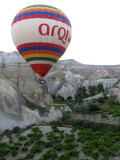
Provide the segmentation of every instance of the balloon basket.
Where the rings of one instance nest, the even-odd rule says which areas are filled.
[[[45,84],[46,82],[46,81],[42,79],[38,79],[40,80],[37,80],[37,83],[41,84]]]

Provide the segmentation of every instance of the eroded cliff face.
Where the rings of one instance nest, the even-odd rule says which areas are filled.
[[[47,86],[46,85],[42,85],[38,83],[37,82],[37,81],[40,77],[36,74],[33,72],[31,68],[17,52],[13,52],[9,53],[5,52],[0,52],[0,60],[1,58],[0,66],[0,70],[1,74],[14,84],[19,91],[26,97],[38,105],[42,106],[43,108],[46,104],[47,105],[51,106],[53,103],[52,99],[48,92]]]
[[[36,123],[36,124],[44,122],[49,122],[55,120],[56,120],[62,117],[62,112],[67,111],[71,111],[71,109],[67,106],[56,108],[53,104],[52,98],[51,97],[48,92],[48,88],[47,88],[46,84],[39,84],[34,92],[32,90],[32,95],[26,94],[22,95],[21,93],[14,83],[13,83],[7,79],[2,75],[0,75],[0,131],[7,129],[12,129],[17,126],[24,127],[31,124]],[[35,100],[36,98],[36,102]]]
[[[50,95],[53,95],[58,96],[58,95],[62,96],[66,99],[69,95],[70,96],[74,98],[77,88],[81,86],[85,86],[87,89],[89,85],[96,85],[99,83],[103,83],[104,87],[109,89],[110,88],[118,83],[118,87],[120,86],[119,81],[120,70],[120,66],[119,65],[113,66],[103,66],[85,65],[80,63],[73,60],[65,60],[63,61],[59,61],[51,70],[47,75],[45,79],[46,79],[46,82]],[[52,104],[52,100],[50,96],[44,96],[42,89],[42,87],[44,87],[39,85],[36,80],[40,79],[39,75],[35,74],[31,68],[20,55],[18,52],[10,52],[12,53],[4,52],[0,52],[0,73],[5,77],[15,84],[15,85],[20,91],[24,96],[38,104],[42,106],[47,105],[45,104],[50,105]]]
[[[114,86],[118,86],[118,89],[111,89],[109,94],[116,95],[120,95],[119,69],[120,70],[119,66],[110,67],[102,66],[103,67],[95,66],[83,65],[73,60],[60,61],[48,74],[45,79],[47,83],[43,84],[37,83],[37,80],[41,77],[33,72],[31,68],[17,52],[13,52],[9,53],[5,52],[0,52],[0,129],[11,129],[16,126],[23,127],[32,123],[48,122],[62,117],[62,112],[67,111],[71,111],[68,106],[61,107],[63,106],[56,107],[53,105],[53,101],[50,95],[62,95],[65,99],[69,96],[73,96],[73,99],[77,89],[81,86],[85,86],[86,88],[90,85],[95,85],[99,83],[103,83],[104,87],[110,88]],[[111,77],[107,79],[106,75]],[[102,94],[97,96],[103,96]],[[89,75],[88,79],[86,77]],[[28,100],[29,106],[27,103]],[[34,108],[33,106],[34,103]]]
[[[64,71],[60,72],[58,71],[54,72],[54,71],[50,73],[49,73],[46,78],[47,85],[50,93],[52,95],[59,96],[59,95],[65,98],[66,99],[70,96],[74,98],[74,96],[78,87],[82,85],[84,78],[79,75],[80,74],[75,74],[68,71]]]
[[[5,79],[1,74],[0,76],[0,130],[3,129],[10,129],[10,128],[15,126],[19,124],[20,120],[22,123],[23,119],[22,110],[22,106],[25,106],[25,102],[23,98],[19,92],[14,88],[14,84],[12,84],[9,80]]]
[[[21,106],[24,106],[25,104],[25,102],[20,93],[15,90],[15,88],[13,88],[14,86],[13,87],[11,86],[9,81],[5,79],[1,74],[0,76],[0,112],[1,112],[8,115],[10,117],[14,117],[14,118],[19,120],[22,119],[22,113]]]
[[[9,53],[5,52],[0,52],[1,61],[0,62],[0,71],[3,76],[4,76],[16,85],[16,86],[24,96],[33,101],[37,104],[43,106],[47,104],[48,105],[52,105],[53,102],[52,101],[51,96],[48,95],[46,96],[43,91],[47,90],[47,88],[45,89],[44,87],[46,86],[38,84],[36,80],[37,80],[40,78],[36,73],[35,74],[31,68],[17,52],[13,52]],[[73,73],[68,71],[64,71],[60,69],[57,64],[46,77],[46,83],[48,87],[48,92],[49,90],[50,95],[56,95],[54,96],[60,95],[65,97],[63,98],[67,98],[68,96],[72,96],[74,99],[75,92],[76,94],[76,89],[80,86],[83,80],[83,77],[82,77],[78,74]]]

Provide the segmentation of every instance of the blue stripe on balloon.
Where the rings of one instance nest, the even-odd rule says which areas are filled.
[[[38,50],[43,50],[54,51],[60,53],[62,56],[64,53],[65,52],[60,49],[52,47],[42,46],[32,46],[30,47],[26,47],[19,50],[19,52],[20,54],[25,51]]]
[[[66,20],[70,25],[70,21],[65,17],[55,13],[47,12],[37,11],[33,11],[35,12],[29,12],[21,14],[20,14],[13,19],[13,21],[17,19],[23,17],[21,16],[26,16],[39,14],[44,15],[54,16],[58,18],[60,18],[64,20]]]

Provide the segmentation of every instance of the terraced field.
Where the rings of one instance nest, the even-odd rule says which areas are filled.
[[[120,132],[114,132],[110,131],[104,133],[100,131],[96,131],[96,132],[91,129],[86,129],[82,128],[78,130],[74,128],[70,128],[51,126],[35,126],[23,132],[18,132],[20,133],[13,134],[9,132],[5,135],[1,135],[0,138],[0,160],[115,160],[120,159],[119,154],[120,156]]]

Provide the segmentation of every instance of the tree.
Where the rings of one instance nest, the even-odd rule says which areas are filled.
[[[81,86],[83,87],[79,87],[75,95],[75,100],[77,101],[81,100],[80,101],[83,99],[88,97],[89,96],[85,87],[86,86]]]
[[[73,97],[69,96],[68,95],[67,100],[72,100],[72,98]]]
[[[104,87],[102,83],[98,83],[97,88],[98,91],[96,92],[100,93],[105,91]]]
[[[63,97],[59,95],[58,94],[57,99],[58,99],[62,101],[64,101],[64,97]]]
[[[88,87],[90,95],[91,96],[93,96],[97,94],[97,86],[93,85],[95,86],[90,86]]]

